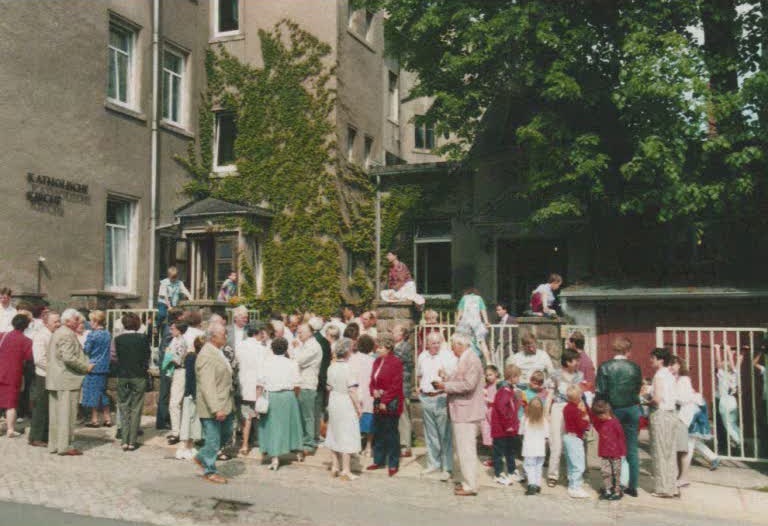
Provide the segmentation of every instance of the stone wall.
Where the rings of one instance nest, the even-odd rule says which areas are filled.
[[[518,337],[520,339],[527,334],[531,334],[536,337],[538,343],[538,347],[546,351],[552,359],[555,366],[559,368],[560,360],[563,350],[563,339],[561,330],[565,322],[556,319],[541,317],[518,317],[517,322],[519,326]],[[521,349],[521,342],[518,340],[518,349]]]

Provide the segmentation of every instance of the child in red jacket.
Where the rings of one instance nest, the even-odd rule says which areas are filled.
[[[619,421],[612,413],[610,405],[606,400],[596,400],[592,407],[592,422],[599,437],[598,454],[601,459],[601,472],[605,486],[601,492],[600,498],[606,500],[620,500],[623,496],[620,484],[621,462],[626,455],[626,444],[623,429]]]
[[[582,398],[582,390],[576,385],[570,385],[565,393],[568,401],[563,411],[563,444],[566,455],[568,470],[568,495],[572,498],[582,499],[590,496],[582,489],[583,482],[583,476],[586,466],[585,452],[583,438],[590,425],[590,418]]]
[[[491,410],[490,427],[493,446],[492,455],[496,483],[507,486],[513,482],[511,477],[516,471],[515,459],[520,449],[519,425],[518,410],[520,402],[517,398],[514,387],[520,379],[521,371],[519,367],[510,364],[504,368],[504,380],[498,383]],[[503,470],[505,459],[507,471]]]

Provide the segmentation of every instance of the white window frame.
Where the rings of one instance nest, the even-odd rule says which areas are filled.
[[[113,194],[108,194],[104,211],[106,216],[107,207],[109,201],[114,201],[124,203],[129,205],[129,219],[127,227],[119,225],[107,223],[107,219],[105,216],[105,233],[104,246],[106,251],[107,239],[107,229],[124,228],[128,230],[128,251],[126,265],[126,285],[122,286],[120,285],[108,284],[106,281],[106,259],[104,263],[104,290],[112,292],[135,292],[136,286],[138,243],[138,201],[134,199]],[[113,250],[112,262],[113,266],[115,261],[114,252],[114,243],[112,244]],[[114,268],[113,270],[113,280],[114,278]]]
[[[355,147],[357,139],[357,130],[354,126],[348,125],[347,128],[346,144],[346,148],[347,160],[352,163],[356,162],[355,161]]]
[[[211,7],[212,7],[213,27],[213,34],[215,38],[238,35],[242,34],[242,25],[243,5],[240,0],[233,0],[237,3],[238,15],[238,28],[235,30],[223,31],[219,31],[219,8],[221,0],[213,0]]]
[[[162,72],[163,77],[161,85],[165,86],[165,77],[178,78],[179,82],[178,120],[173,120],[172,116],[162,116],[162,121],[177,126],[184,128],[187,122],[187,93],[188,61],[190,55],[172,46],[165,45],[163,49]],[[177,73],[165,67],[165,53],[173,55],[180,59],[181,67],[181,72]],[[168,94],[163,89],[161,105],[161,116],[165,102],[166,97],[172,96],[172,90]]]
[[[418,251],[419,245],[447,243],[452,246],[453,240],[451,236],[418,237],[415,237],[413,242],[414,246],[414,270],[413,275],[415,283],[418,283],[419,254]],[[425,298],[444,299],[451,299],[451,292],[436,294],[430,294],[419,291]]]
[[[220,116],[226,114],[233,114],[232,112],[224,111],[216,111],[214,114],[214,134],[213,149],[214,147],[213,156],[213,171],[217,173],[231,173],[236,172],[237,168],[236,163],[224,165],[219,165],[218,160],[219,141],[220,137],[219,135],[220,131],[219,120]]]
[[[387,76],[387,91],[389,99],[388,102],[388,118],[395,123],[399,122],[399,109],[400,104],[399,97],[400,76],[396,73],[390,70]],[[394,76],[394,88],[393,90],[392,81]]]
[[[132,26],[114,17],[111,17],[109,23],[107,44],[108,46],[108,51],[107,74],[109,75],[109,65],[112,60],[113,53],[117,53],[127,55],[126,90],[126,100],[122,101],[119,97],[119,82],[116,82],[118,99],[110,96],[108,88],[109,84],[109,78],[107,85],[107,100],[117,105],[132,109],[136,109],[138,105],[138,89],[137,74],[139,70],[137,66],[137,48],[138,28]],[[122,32],[128,35],[129,48],[127,53],[120,49],[113,47],[110,42],[110,37],[113,30]]]

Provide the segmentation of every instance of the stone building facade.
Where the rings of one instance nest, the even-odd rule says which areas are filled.
[[[260,55],[258,30],[271,28],[282,19],[291,19],[332,47],[331,59],[337,66],[338,101],[333,117],[338,141],[352,162],[365,166],[439,160],[431,151],[440,143],[431,130],[416,127],[412,118],[428,109],[429,100],[401,102],[414,80],[384,55],[383,14],[349,10],[348,0],[317,0],[281,2],[257,0],[0,0],[0,92],[0,127],[4,147],[0,153],[0,189],[6,200],[0,212],[0,241],[3,255],[0,282],[18,294],[42,293],[55,304],[120,305],[144,306],[154,303],[153,295],[164,268],[173,263],[198,299],[210,298],[230,270],[237,270],[236,254],[245,249],[258,271],[259,241],[222,228],[215,219],[229,212],[225,203],[206,203],[190,211],[189,199],[181,193],[188,176],[173,157],[185,156],[198,131],[198,103],[205,86],[204,55],[209,46],[221,44],[242,60],[258,65]],[[232,129],[226,117],[216,125],[217,141]],[[226,176],[230,170],[223,159],[213,176]],[[157,214],[152,217],[153,179]],[[228,150],[217,143],[215,156]]]

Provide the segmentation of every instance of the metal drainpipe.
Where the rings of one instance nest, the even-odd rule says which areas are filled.
[[[376,181],[376,213],[375,217],[376,245],[375,258],[376,256],[376,271],[375,282],[376,300],[379,299],[381,291],[381,284],[380,280],[381,276],[381,207],[380,176],[377,174]]]
[[[153,0],[152,5],[153,9],[152,50],[152,93],[151,126],[151,190],[150,237],[148,273],[148,308],[154,308],[156,241],[157,216],[158,155],[158,107],[159,85],[159,28],[160,0]]]

